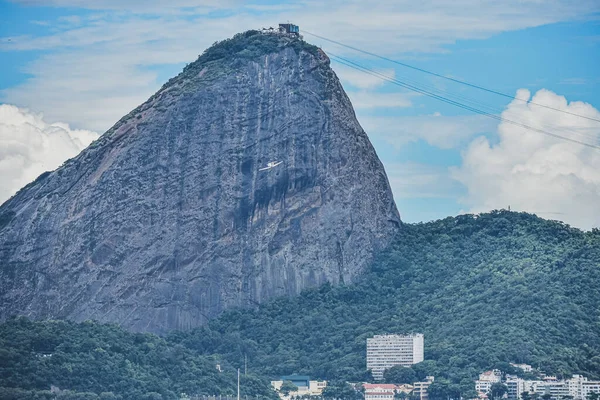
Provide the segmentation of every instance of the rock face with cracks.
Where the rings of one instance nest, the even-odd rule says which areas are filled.
[[[352,282],[401,226],[384,168],[356,118],[350,102],[322,51],[296,38],[250,31],[214,45],[147,101],[125,117],[79,155],[25,187],[0,207],[0,320],[16,314],[37,318],[66,318],[79,321],[89,319],[117,323],[131,330],[162,333],[174,329],[192,329],[231,307],[255,305],[275,296],[293,296],[305,288],[329,282],[336,284]],[[282,163],[268,170],[259,170],[274,160]]]

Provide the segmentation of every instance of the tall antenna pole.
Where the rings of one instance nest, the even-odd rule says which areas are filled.
[[[240,369],[238,368],[238,373],[237,390],[237,400],[240,400]]]
[[[247,375],[247,356],[245,353],[245,371],[244,375]]]

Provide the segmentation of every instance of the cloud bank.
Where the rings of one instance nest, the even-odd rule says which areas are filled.
[[[600,226],[600,150],[564,141],[503,122],[498,126],[499,142],[494,144],[484,137],[475,138],[464,153],[461,167],[452,170],[452,176],[467,187],[467,195],[459,201],[471,212],[479,212],[511,206],[513,210],[532,212],[544,218],[559,219],[579,228],[588,229]],[[515,100],[508,105],[502,116],[507,119],[518,121],[530,126],[564,136],[600,145],[600,123]],[[600,119],[600,112],[588,104],[581,102],[568,103],[565,98],[547,90],[540,90],[533,97],[531,101],[572,113]],[[530,99],[530,92],[522,88],[517,94],[517,98]]]
[[[64,123],[49,123],[45,122],[42,115],[35,114],[26,109],[20,109],[15,106],[0,103],[0,204],[5,201],[18,191],[21,187],[34,180],[43,172],[56,169],[66,160],[75,156],[93,141],[99,137],[97,133],[84,130],[74,130]]]
[[[292,20],[300,25],[302,30],[315,33],[393,57],[408,53],[427,53],[444,51],[444,47],[459,40],[485,38],[502,32],[527,28],[555,22],[576,19],[600,10],[597,0],[583,0],[576,3],[566,0],[558,0],[543,5],[537,0],[478,1],[472,0],[434,0],[426,2],[383,0],[375,4],[358,0],[333,0],[325,2],[312,0],[292,1],[282,5],[266,5],[261,1],[174,0],[165,5],[161,1],[105,0],[94,1],[74,0],[14,0],[19,4],[65,7],[65,13],[78,12],[77,8],[88,9],[81,15],[64,15],[56,20],[32,21],[52,27],[43,35],[12,35],[9,40],[0,40],[0,52],[41,51],[40,56],[26,66],[23,72],[31,76],[23,82],[0,92],[0,101],[41,110],[52,120],[68,121],[76,127],[104,131],[157,90],[166,78],[156,73],[158,67],[170,66],[172,75],[180,70],[183,63],[192,61],[214,41],[226,38],[237,32],[273,25],[281,21]],[[382,83],[339,68],[340,75],[364,90],[376,87]],[[305,34],[307,40],[342,55],[350,52]]]

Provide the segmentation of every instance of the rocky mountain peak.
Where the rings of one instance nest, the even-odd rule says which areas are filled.
[[[401,226],[383,166],[357,120],[349,100],[323,52],[297,38],[250,31],[213,45],[143,104],[132,111],[83,152],[53,172],[43,174],[0,207],[0,319],[17,313],[36,318],[62,318],[116,322],[132,330],[160,332],[196,327],[229,307],[252,306],[275,296],[292,296],[305,288],[328,282],[345,284],[354,280]]]

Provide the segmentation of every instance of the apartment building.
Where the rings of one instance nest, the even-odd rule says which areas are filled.
[[[367,369],[371,369],[374,380],[382,380],[384,371],[394,366],[401,365],[406,367],[424,360],[424,339],[423,334],[413,334],[409,335],[378,335],[367,339]]]
[[[600,394],[600,381],[591,381],[580,375],[573,375],[571,379],[560,380],[553,376],[547,376],[539,380],[526,380],[513,376],[507,376],[505,383],[508,389],[507,395],[510,400],[520,400],[523,392],[527,392],[531,394],[535,393],[539,395],[549,394],[554,400],[558,400],[571,397],[575,400],[585,400],[590,393],[594,392]]]
[[[490,371],[486,371],[479,375],[479,379],[475,381],[475,388],[477,392],[485,394],[491,390],[491,386],[495,383],[499,383],[502,379],[502,374],[500,370],[495,369]]]

